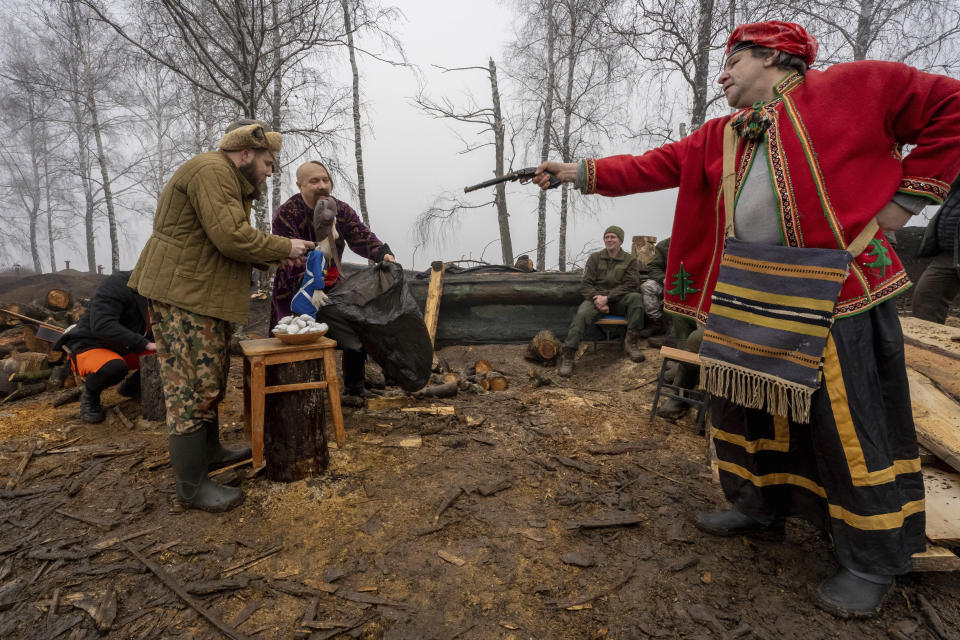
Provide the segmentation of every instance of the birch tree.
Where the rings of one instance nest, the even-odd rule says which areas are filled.
[[[478,71],[486,73],[490,84],[491,96],[489,106],[478,103],[469,95],[464,106],[458,106],[449,99],[445,98],[438,102],[427,97],[422,90],[414,101],[426,114],[434,118],[449,119],[466,124],[480,127],[479,135],[491,134],[493,139],[474,144],[464,141],[465,147],[461,153],[469,153],[492,145],[494,151],[493,174],[497,178],[505,175],[507,163],[505,158],[506,144],[506,125],[502,109],[497,69],[494,59],[490,58],[486,67],[479,66],[452,68],[439,67],[445,72]],[[450,197],[438,199],[433,206],[418,218],[417,226],[421,244],[430,236],[435,225],[449,220],[462,210],[481,208],[494,204],[497,214],[502,264],[511,266],[514,260],[505,185],[501,183],[494,187],[494,200],[478,205],[469,205],[456,198]]]
[[[821,42],[819,64],[832,63],[871,58],[903,62],[930,71],[947,74],[956,74],[960,69],[960,58],[957,54],[960,43],[960,5],[954,0],[821,0],[799,0],[790,4],[808,28]]]

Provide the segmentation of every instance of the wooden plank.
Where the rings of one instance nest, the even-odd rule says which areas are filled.
[[[960,402],[960,363],[945,355],[931,351],[925,347],[905,344],[905,354],[907,366],[923,374],[931,379],[939,389],[951,397],[954,401]]]
[[[924,468],[923,473],[926,496],[926,534],[928,539],[937,544],[960,544],[960,474],[932,468]]]
[[[939,324],[912,317],[900,317],[905,343],[923,348],[960,361],[960,328]]]
[[[366,407],[367,411],[383,411],[395,409],[401,409],[408,406],[412,403],[412,399],[408,396],[400,396],[382,397],[374,396],[367,399],[367,403]]]
[[[315,382],[295,383],[277,385],[265,386],[262,393],[266,394],[281,393],[317,389],[326,389],[328,385],[326,381],[313,381]]]
[[[929,378],[909,368],[907,372],[909,382],[912,407],[919,442],[956,470],[960,471],[960,405],[940,391]]]
[[[667,358],[699,366],[700,364],[700,360],[698,354],[679,349],[663,346],[660,350],[660,354],[662,358]]]
[[[432,344],[434,344],[439,315],[440,302],[443,290],[443,283],[445,268],[445,264],[439,261],[436,261],[431,264],[431,273],[426,300],[424,316],[424,322],[427,328]]]
[[[931,543],[929,543],[925,552],[912,555],[913,563],[913,571],[918,572],[950,572],[960,570],[960,558],[950,550]]]
[[[325,337],[320,337],[317,341],[304,345],[288,345],[276,338],[269,338],[241,341],[240,346],[245,356],[262,356],[289,352],[300,353],[312,351],[318,351],[317,357],[321,356],[320,352],[325,349],[332,348],[336,345],[336,341]]]

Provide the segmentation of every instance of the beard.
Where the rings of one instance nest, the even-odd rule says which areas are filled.
[[[265,178],[259,181],[252,163],[244,166],[239,166],[238,169],[240,172],[254,188],[252,199],[259,200],[262,195],[261,188],[265,182]]]

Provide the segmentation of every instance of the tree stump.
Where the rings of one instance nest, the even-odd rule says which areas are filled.
[[[159,362],[156,355],[141,356],[139,360],[141,385],[140,395],[141,415],[145,420],[164,421],[166,417],[165,401],[159,369]]]
[[[265,401],[264,440],[265,474],[270,481],[289,482],[317,476],[323,473],[327,467],[329,459],[325,427],[325,391],[320,388],[300,391],[268,394]],[[293,363],[272,365],[266,369],[266,386],[293,384],[324,379],[322,360],[308,360]],[[329,372],[329,376],[335,376],[337,372]]]

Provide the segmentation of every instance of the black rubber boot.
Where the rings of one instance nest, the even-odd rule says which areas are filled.
[[[862,618],[876,616],[894,584],[893,577],[877,576],[878,580],[874,581],[863,578],[842,567],[834,576],[820,584],[817,590],[815,599],[818,606],[831,614],[844,618]]]
[[[219,485],[211,481],[208,476],[206,449],[206,434],[204,428],[191,433],[180,435],[171,435],[169,439],[170,459],[176,478],[177,495],[183,507],[215,512],[229,511],[243,502],[243,492],[236,488]]]
[[[713,535],[724,537],[767,533],[772,534],[782,534],[784,530],[783,520],[775,520],[768,525],[738,511],[734,506],[725,511],[709,512],[702,512],[695,515],[694,524],[700,530]]]
[[[80,398],[80,408],[82,421],[88,423],[100,423],[105,420],[106,414],[101,404],[99,391],[92,391],[84,384]]]
[[[250,447],[230,448],[224,447],[220,441],[220,432],[218,422],[212,421],[204,421],[205,443],[205,450],[208,471],[212,471],[247,459],[251,457],[252,451]]]
[[[139,399],[141,388],[140,370],[136,370],[121,382],[117,389],[118,394],[126,398]]]
[[[576,353],[575,349],[564,347],[561,354],[558,366],[558,374],[562,377],[569,377],[573,371],[574,361]]]

